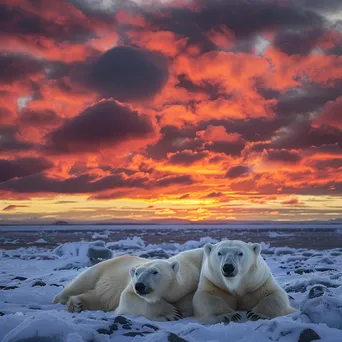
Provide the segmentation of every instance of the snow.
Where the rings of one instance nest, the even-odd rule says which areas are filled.
[[[171,256],[181,251],[203,246],[206,242],[215,243],[216,239],[209,236],[180,243],[166,242],[149,244],[138,236],[110,242],[102,241],[109,234],[93,232],[89,237],[91,241],[77,241],[64,243],[55,248],[46,247],[42,242],[37,245],[8,250],[0,249],[0,341],[9,342],[73,342],[94,341],[98,342],[152,341],[198,342],[205,341],[240,341],[250,342],[277,341],[281,342],[312,341],[307,336],[317,333],[324,342],[342,342],[342,248],[318,251],[304,248],[273,247],[271,242],[262,242],[262,254],[277,280],[289,294],[291,303],[297,310],[295,314],[266,321],[247,322],[244,312],[242,322],[229,324],[201,325],[193,318],[188,318],[175,322],[154,322],[142,317],[126,316],[116,316],[113,312],[89,311],[78,313],[68,313],[64,305],[51,304],[52,298],[78,274],[93,264],[93,254],[117,256],[126,253],[154,258]],[[270,238],[278,238],[276,234],[271,234]]]

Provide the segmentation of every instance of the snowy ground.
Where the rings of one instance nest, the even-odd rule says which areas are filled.
[[[172,342],[191,341],[273,341],[288,342],[293,341],[308,342],[319,338],[323,341],[332,342],[342,342],[342,247],[340,230],[336,229],[335,236],[336,248],[316,250],[301,248],[279,247],[279,243],[270,242],[284,237],[285,232],[267,232],[268,240],[264,240],[262,254],[279,282],[289,294],[292,305],[298,309],[297,313],[268,321],[247,322],[210,325],[201,325],[191,318],[165,323],[153,322],[141,317],[125,317],[99,311],[88,311],[80,313],[68,313],[63,305],[52,305],[51,300],[64,286],[80,272],[95,262],[97,257],[117,256],[126,253],[152,258],[165,258],[173,255],[180,251],[202,246],[207,242],[216,242],[215,238],[203,237],[182,243],[164,242],[151,243],[146,239],[137,236],[123,240],[108,239],[109,233],[102,230],[94,230],[88,241],[75,241],[61,244],[57,247],[51,247],[42,234],[37,236],[34,245],[18,248],[15,241],[6,236],[6,249],[0,249],[0,341],[40,342],[121,341],[168,341]],[[162,237],[163,231],[157,228],[145,236],[156,235]],[[288,230],[288,238],[296,235],[296,230]],[[311,234],[307,231],[306,240],[310,239]],[[174,240],[177,241],[178,230],[174,235]]]

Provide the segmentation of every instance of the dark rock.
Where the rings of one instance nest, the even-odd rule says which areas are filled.
[[[168,337],[168,341],[171,342],[188,342],[188,341],[184,339],[173,333],[169,333]]]
[[[298,269],[293,272],[300,275],[305,274],[312,273],[315,271],[311,269]]]
[[[154,258],[163,259],[167,259],[171,256],[163,250],[161,249],[157,249],[159,250],[154,250],[148,251],[139,255],[139,257],[151,259]]]
[[[316,285],[312,287],[309,292],[309,295],[308,295],[310,299],[317,298],[321,296],[327,291],[327,287],[326,287],[322,285]]]
[[[309,328],[302,331],[299,337],[299,338],[298,342],[310,342],[315,340],[319,340],[321,339],[319,335],[312,329]]]
[[[120,315],[116,317],[114,321],[114,323],[121,324],[121,325],[128,324],[132,324],[131,320],[128,319],[123,316]]]
[[[114,332],[109,329],[98,329],[97,331],[99,334],[103,334],[110,335]]]
[[[112,258],[112,251],[109,249],[105,247],[101,246],[93,246],[93,245],[89,247],[88,252],[88,256],[91,261],[99,262],[103,260],[106,260]]]
[[[133,337],[138,336],[142,336],[143,338],[146,334],[150,334],[152,332],[126,332],[128,333],[124,333],[123,336]]]
[[[10,290],[18,288],[18,286],[0,286],[0,290]]]
[[[130,324],[124,324],[123,323],[122,328],[126,330],[130,330],[132,327],[132,325]]]
[[[316,271],[321,272],[333,271],[337,271],[336,269],[328,268],[321,267],[318,267],[317,266]]]
[[[110,325],[109,329],[113,332],[118,330],[118,328],[117,324],[113,323],[114,324]]]
[[[144,328],[145,327],[153,329],[154,331],[158,331],[160,329],[158,327],[151,324],[145,324],[141,327]]]
[[[5,314],[2,312],[0,312],[0,316],[4,316]]]
[[[33,282],[31,286],[33,287],[38,286],[45,286],[47,285],[44,281],[40,280],[36,280],[38,281]]]
[[[16,276],[16,277],[12,279],[15,280],[24,281],[28,279],[25,277],[20,276]]]

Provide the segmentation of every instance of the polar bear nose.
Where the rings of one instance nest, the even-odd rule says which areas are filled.
[[[233,274],[235,270],[235,268],[233,264],[224,264],[223,267],[223,271],[225,275],[229,276]]]
[[[141,293],[145,291],[146,287],[144,284],[139,282],[140,283],[136,283],[135,286],[135,290],[139,293]]]

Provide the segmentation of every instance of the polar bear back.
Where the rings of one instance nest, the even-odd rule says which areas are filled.
[[[185,251],[178,254],[168,259],[170,262],[174,261],[178,261],[180,266],[179,271],[177,275],[176,281],[170,284],[169,290],[164,299],[169,302],[173,303],[179,300],[190,293],[196,291],[200,275],[202,262],[203,258],[203,248],[196,248],[196,249]]]

